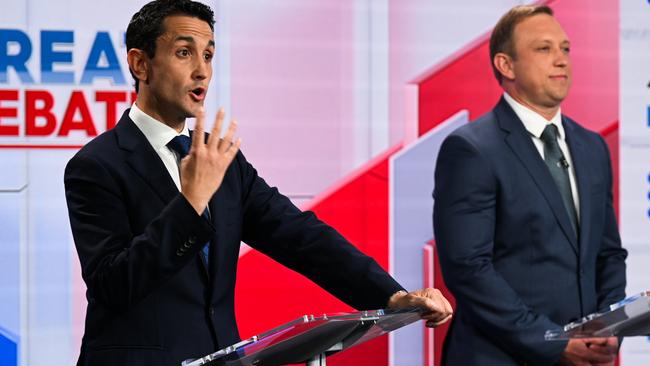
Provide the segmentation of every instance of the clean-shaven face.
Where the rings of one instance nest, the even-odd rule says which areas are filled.
[[[555,18],[546,14],[538,14],[524,20],[515,26],[513,39],[515,55],[513,62],[513,70],[514,76],[513,85],[519,98],[526,104],[532,107],[546,109],[559,107],[560,103],[566,98],[571,85],[572,72],[570,54],[570,43],[566,34]]]
[[[212,31],[207,22],[194,17],[179,15],[166,17],[163,23],[165,31],[156,41],[156,52],[154,58],[149,61],[151,66],[148,72],[148,81],[149,97],[147,103],[163,121],[181,121],[188,117],[194,117],[203,105],[212,73],[212,67],[211,63],[215,50],[215,44]]]

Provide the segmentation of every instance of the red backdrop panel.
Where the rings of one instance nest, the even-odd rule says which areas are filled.
[[[353,311],[353,309],[338,300],[302,276],[285,268],[263,255],[255,251],[251,251],[240,258],[236,295],[238,324],[242,337],[248,337],[296,318],[304,314],[318,314],[330,312]],[[361,173],[318,202],[311,208],[319,218],[334,227],[363,252],[374,258],[384,269],[388,268],[388,156],[384,156],[363,169]],[[388,365],[388,346],[387,337],[382,337],[328,359],[328,364],[337,365]]]

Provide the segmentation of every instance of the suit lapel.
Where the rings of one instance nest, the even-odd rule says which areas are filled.
[[[589,235],[591,222],[590,217],[591,208],[590,205],[591,188],[590,190],[591,174],[589,169],[592,160],[590,156],[580,130],[576,127],[574,122],[563,116],[563,124],[566,134],[566,139],[570,152],[576,179],[577,192],[579,199],[580,216],[579,223],[579,239],[581,251],[581,255],[587,253],[586,247],[589,243]]]
[[[124,150],[128,151],[126,161],[134,170],[150,187],[161,199],[166,204],[172,200],[178,193],[178,189],[169,174],[166,168],[158,155],[153,149],[144,135],[140,130],[128,116],[128,108],[115,128],[118,140],[118,145]]]
[[[545,198],[558,222],[559,225],[570,243],[576,254],[578,254],[577,238],[570,223],[568,213],[564,205],[559,191],[551,175],[542,158],[533,143],[530,135],[525,128],[523,124],[505,100],[502,97],[494,110],[497,120],[502,130],[507,132],[505,139],[506,143],[520,160],[533,179]]]

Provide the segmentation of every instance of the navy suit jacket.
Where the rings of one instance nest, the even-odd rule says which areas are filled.
[[[211,222],[200,216],[178,190],[159,157],[138,128],[129,118],[127,110],[115,128],[100,135],[79,151],[68,163],[65,173],[65,188],[72,230],[86,285],[88,305],[79,365],[148,365],[179,366],[183,360],[202,356],[239,341],[234,309],[234,290],[239,249],[242,240],[290,268],[303,274],[356,309],[384,308],[391,294],[402,289],[374,260],[361,253],[332,228],[320,221],[310,212],[302,212],[274,188],[269,187],[239,152],[228,169],[221,186],[209,203]],[[199,253],[206,242],[210,244],[209,266],[205,265]]]
[[[608,148],[601,137],[564,116],[562,120],[576,175],[580,214],[579,235],[575,235],[558,189],[527,130],[503,97],[493,110],[476,121],[458,129],[445,139],[439,153],[435,175],[434,204],[434,229],[444,281],[457,300],[457,309],[445,342],[443,358],[446,365],[493,365],[528,364],[549,365],[557,362],[566,345],[563,341],[549,342],[544,340],[545,332],[604,308],[624,297],[626,250],[622,249],[612,204],[612,172]]]

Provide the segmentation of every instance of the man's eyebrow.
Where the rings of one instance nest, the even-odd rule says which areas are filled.
[[[536,39],[531,41],[534,42],[543,43],[546,44],[550,44],[554,42],[552,39],[547,38],[544,38],[540,39]],[[559,42],[561,44],[569,44],[571,43],[570,40],[566,39]]]
[[[185,41],[192,44],[196,43],[193,36],[177,36],[174,41],[175,42],[181,41]],[[208,47],[215,47],[215,41],[211,39],[211,40],[208,41]]]
[[[177,36],[174,41],[185,41],[191,43],[195,43],[195,41],[193,37],[191,36]]]

